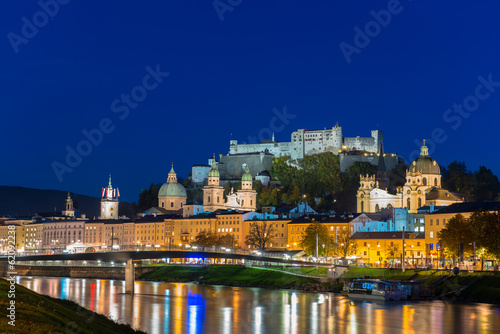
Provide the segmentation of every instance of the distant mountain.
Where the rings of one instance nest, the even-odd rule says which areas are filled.
[[[46,212],[61,211],[64,209],[65,201],[67,197],[67,192],[58,190],[45,190],[12,186],[0,186],[0,216],[8,215],[13,216],[21,216],[32,215],[36,213]],[[71,193],[73,200],[78,202],[79,208],[82,214],[86,214],[87,218],[98,217],[100,213],[100,198]]]

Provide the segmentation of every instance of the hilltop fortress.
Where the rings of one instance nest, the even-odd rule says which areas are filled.
[[[344,151],[359,151],[376,154],[380,153],[380,145],[383,140],[383,132],[379,130],[371,130],[371,137],[344,137],[342,131],[342,127],[337,124],[332,129],[315,130],[299,129],[292,133],[290,142],[275,142],[274,137],[269,141],[263,141],[258,144],[238,144],[238,140],[231,140],[230,143],[229,155],[253,153],[259,152],[269,153],[275,156],[283,156],[287,155],[294,159],[302,159],[306,156],[322,153],[330,152],[336,155]]]
[[[273,157],[288,156],[293,160],[299,160],[307,156],[329,152],[339,156],[341,171],[345,172],[354,162],[367,162],[376,166],[379,161],[379,157],[383,143],[383,132],[379,130],[371,130],[371,137],[344,137],[342,127],[337,123],[334,127],[321,130],[298,129],[292,133],[290,142],[277,142],[273,135],[271,140],[265,140],[259,143],[252,144],[240,143],[236,140],[231,140],[228,155],[220,154],[218,168],[221,175],[221,180],[240,180],[247,164],[251,175],[265,184],[265,180],[272,165]],[[206,180],[211,166],[211,159],[207,165],[194,165],[192,169],[192,182],[201,183]],[[389,171],[398,164],[398,155],[393,153],[381,154]]]

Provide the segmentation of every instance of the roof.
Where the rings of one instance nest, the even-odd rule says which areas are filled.
[[[500,211],[500,202],[496,201],[478,201],[474,202],[455,203],[445,207],[430,214],[441,214],[456,213],[473,212],[478,210],[493,211]]]
[[[164,214],[162,215],[147,215],[138,219],[136,219],[135,223],[147,223],[158,222],[162,222],[166,219],[176,218],[180,218],[180,216],[176,214]]]
[[[140,213],[143,213],[147,215],[147,214],[152,213],[152,214],[156,213],[165,214],[171,213],[172,212],[164,208],[158,207],[152,207],[148,209]],[[176,209],[175,211],[177,211]]]
[[[216,216],[214,212],[205,212],[199,214],[187,217],[180,217],[176,219],[180,219],[187,220],[198,219],[205,219],[216,218]]]
[[[426,199],[427,201],[434,200],[438,200],[459,201],[464,201],[466,196],[457,192],[451,192],[445,189],[441,188],[432,188],[426,195]]]
[[[420,172],[423,174],[427,174],[440,175],[441,173],[440,168],[436,161],[432,158],[429,156],[425,155],[420,155],[416,160],[415,159],[409,167],[410,172]]]
[[[403,235],[403,231],[391,231],[387,232],[358,232],[354,233],[351,237],[353,239],[402,239]],[[425,239],[425,233],[421,233],[405,232],[405,239]]]
[[[295,219],[288,224],[310,224],[314,222],[325,223],[348,223],[362,214],[360,213],[354,213],[352,214],[347,214],[343,215],[339,214],[335,215],[305,215]]]

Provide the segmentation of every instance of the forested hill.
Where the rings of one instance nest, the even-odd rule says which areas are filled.
[[[0,186],[0,216],[8,215],[13,216],[24,216],[42,212],[62,211],[67,197],[67,192],[58,190],[45,190],[12,186]],[[78,202],[81,213],[85,213],[89,219],[90,218],[99,216],[100,208],[100,198],[76,194],[71,193],[72,198]]]

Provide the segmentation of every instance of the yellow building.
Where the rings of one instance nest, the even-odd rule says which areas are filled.
[[[43,223],[32,223],[25,225],[25,227],[26,251],[29,252],[37,250],[42,249],[43,235]]]
[[[84,242],[87,247],[93,247],[97,250],[106,245],[104,234],[104,221],[87,221],[85,224],[84,238]]]
[[[140,219],[135,222],[135,230],[136,246],[142,248],[140,249],[153,247],[158,248],[164,247],[167,243],[166,244],[165,221],[165,217],[161,216],[146,216]]]
[[[356,217],[352,215],[332,215],[328,216],[314,215],[309,216],[304,216],[293,220],[287,224],[288,230],[288,240],[287,244],[289,245],[291,250],[301,250],[300,244],[303,235],[310,224],[318,222],[326,226],[335,243],[338,241],[338,236],[342,229],[350,229],[350,222]]]
[[[187,217],[172,219],[173,231],[172,230],[173,245],[180,247],[184,247],[185,245],[190,244],[194,241],[197,234],[201,232],[216,232],[217,218],[215,213],[204,213],[198,215]]]
[[[9,249],[9,245],[15,245],[15,251],[25,251],[26,240],[25,227],[24,225],[15,224],[10,221],[6,221],[4,225],[0,225],[0,245],[2,253],[6,253]],[[15,230],[15,234],[8,232]],[[9,228],[9,226],[15,226],[15,228]]]
[[[267,247],[271,250],[281,250],[279,251],[290,249],[290,246],[288,242],[288,224],[293,220],[289,219],[254,219],[250,220],[243,221],[243,232],[241,237],[243,241],[242,248],[249,249],[252,247],[244,243],[250,229],[250,225],[253,223],[262,224],[266,223],[272,225],[274,233],[272,240]]]
[[[403,248],[403,231],[391,231],[389,232],[357,232],[351,238],[356,241],[357,250],[356,254],[359,258],[358,263],[370,264],[374,266],[400,265]],[[406,265],[413,266],[421,265],[425,264],[425,237],[423,233],[404,232],[405,236],[404,242],[405,244],[405,261]]]

